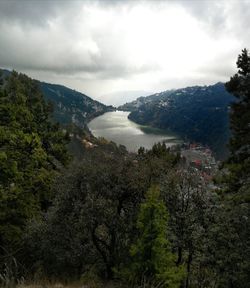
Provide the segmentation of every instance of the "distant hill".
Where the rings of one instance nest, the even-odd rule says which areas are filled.
[[[42,91],[44,95],[46,100],[52,101],[54,105],[54,113],[53,113],[55,120],[62,124],[73,123],[81,127],[87,122],[95,117],[104,113],[115,109],[111,106],[107,106],[81,93],[61,85],[50,84],[43,82],[39,82]]]
[[[146,97],[141,97],[134,101],[121,106],[117,109],[128,111],[132,111],[129,115],[129,119],[140,124],[147,125],[169,130],[179,134],[185,140],[199,142],[210,147],[214,152],[218,158],[223,158],[227,156],[228,151],[226,146],[230,135],[229,122],[229,105],[235,98],[225,90],[223,83],[219,83],[209,86],[197,86],[157,93]]]
[[[95,117],[104,113],[115,109],[111,106],[107,106],[99,102],[92,99],[84,94],[81,93],[61,85],[53,84],[42,82],[37,81],[46,100],[53,103],[53,116],[54,120],[64,125],[67,124],[73,123],[80,127],[84,127],[86,123]],[[1,78],[2,80],[10,74],[11,72],[7,70],[0,69]]]

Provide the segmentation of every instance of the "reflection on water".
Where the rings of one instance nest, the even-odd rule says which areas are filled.
[[[114,112],[108,112],[92,120],[88,125],[89,128],[95,137],[103,137],[118,144],[125,145],[129,151],[136,151],[142,146],[149,150],[155,143],[164,141],[168,147],[180,142],[179,141],[176,136],[163,130],[150,127],[146,126],[142,126],[135,123],[131,121],[127,118],[129,112],[116,111]]]

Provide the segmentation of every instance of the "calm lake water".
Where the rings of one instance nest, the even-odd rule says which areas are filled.
[[[131,121],[127,117],[130,112],[116,111],[114,112],[108,112],[96,118],[89,122],[88,126],[94,136],[99,137],[103,137],[118,144],[126,146],[127,150],[133,152],[137,151],[141,146],[146,147],[144,148],[149,149],[156,143],[161,142],[165,142],[167,146],[171,146],[175,144],[180,142],[176,135],[169,133],[164,130],[139,125]]]

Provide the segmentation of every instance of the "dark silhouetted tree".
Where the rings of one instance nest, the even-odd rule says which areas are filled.
[[[229,146],[230,150],[230,156],[228,160],[225,164],[228,169],[224,181],[225,193],[221,193],[224,198],[222,202],[219,216],[220,220],[214,228],[217,230],[215,256],[217,269],[220,276],[220,287],[246,287],[250,281],[250,241],[250,180],[250,56],[246,48],[244,49],[238,59],[237,63],[238,71],[225,86],[228,91],[234,95],[237,99],[236,103],[231,105],[230,119],[232,135]]]
[[[230,171],[230,193],[235,194],[240,202],[250,202],[250,128],[250,56],[248,51],[245,48],[239,56],[237,63],[238,73],[231,77],[230,81],[226,83],[226,89],[237,98],[237,102],[231,105],[231,112],[230,119],[232,135],[230,143],[230,149],[231,155],[228,162],[228,166]]]

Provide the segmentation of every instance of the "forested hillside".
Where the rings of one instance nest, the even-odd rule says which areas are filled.
[[[40,213],[48,208],[51,198],[51,187],[53,179],[61,168],[68,163],[70,158],[65,145],[69,142],[68,134],[62,132],[57,124],[52,124],[49,120],[49,115],[52,109],[45,101],[36,82],[32,80],[25,75],[13,72],[6,77],[1,78],[0,95],[0,163],[0,238],[1,256],[11,253],[17,248],[22,238],[28,220],[39,217]]]
[[[132,111],[129,116],[130,119],[140,124],[148,125],[172,131],[180,135],[185,140],[202,143],[204,145],[208,145],[215,153],[218,158],[224,158],[228,153],[226,146],[228,142],[230,134],[229,125],[229,106],[234,99],[233,96],[226,91],[223,83],[219,83],[209,86],[197,86],[162,92],[146,97],[140,97],[135,101],[119,107],[118,109]]]
[[[71,125],[70,135],[57,124],[51,123],[52,113],[51,106],[47,104],[37,82],[24,75],[14,72],[1,79],[0,86],[0,283],[1,287],[44,287],[70,285],[69,287],[172,288],[190,288],[194,287],[209,288],[246,288],[250,282],[249,218],[250,168],[249,138],[250,122],[250,57],[248,51],[244,49],[238,59],[237,65],[239,70],[226,85],[227,90],[238,99],[231,107],[230,119],[232,128],[232,136],[229,144],[230,156],[213,180],[206,178],[204,172],[188,164],[185,158],[181,156],[178,150],[170,151],[165,144],[155,144],[149,151],[141,147],[137,153],[128,153],[125,148],[103,139],[97,139],[83,131],[75,125]],[[76,137],[82,156],[71,161],[67,147],[70,137]]]
[[[72,123],[82,128],[86,128],[86,123],[92,119],[108,111],[113,111],[114,107],[105,105],[99,102],[94,100],[86,95],[79,92],[71,89],[62,85],[52,84],[44,82],[37,81],[37,84],[47,102],[52,104],[53,108],[53,120],[63,125],[71,124]],[[0,69],[0,71],[2,80],[3,82],[4,78],[11,74],[11,72],[7,70]]]
[[[51,84],[43,82],[38,82],[45,97],[45,99],[52,102],[54,107],[53,118],[57,121],[62,124],[66,124],[73,123],[83,128],[85,124],[93,118],[106,112],[114,110],[113,106],[107,106],[99,102],[92,99],[86,95],[61,85]]]

